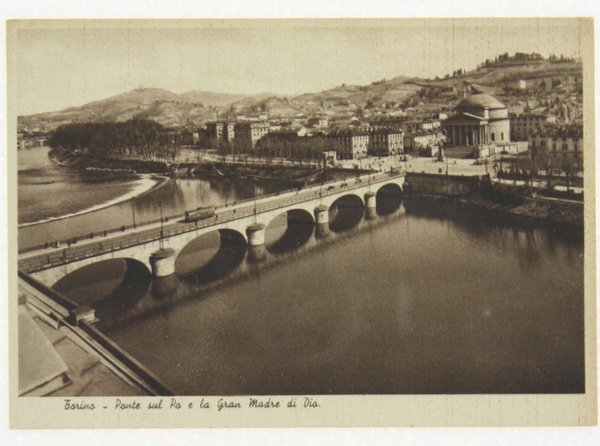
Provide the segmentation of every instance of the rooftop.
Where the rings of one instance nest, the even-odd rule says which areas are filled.
[[[506,108],[504,104],[494,97],[488,94],[475,94],[465,98],[458,104],[456,108],[468,108],[472,107],[494,109]]]

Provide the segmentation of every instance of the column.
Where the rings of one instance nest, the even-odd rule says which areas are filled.
[[[248,238],[248,244],[251,246],[256,246],[263,245],[265,241],[265,225],[260,223],[256,223],[251,225],[246,229],[246,233]]]
[[[328,223],[329,219],[328,211],[328,207],[324,205],[318,205],[314,210],[315,222],[317,225],[324,224]]]
[[[153,277],[166,277],[175,273],[175,265],[176,251],[171,248],[162,248],[157,251],[151,254],[150,259],[150,263]]]
[[[376,194],[373,192],[366,192],[364,196],[365,207],[368,208],[375,208],[376,206]]]

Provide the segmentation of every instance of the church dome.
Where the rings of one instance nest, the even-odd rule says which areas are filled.
[[[456,109],[471,108],[486,108],[491,110],[496,109],[506,109],[505,105],[497,99],[490,95],[486,94],[475,94],[465,98],[457,105]]]

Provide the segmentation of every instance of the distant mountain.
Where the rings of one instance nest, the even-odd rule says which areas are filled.
[[[327,114],[332,116],[354,114],[360,111],[378,110],[395,111],[410,107],[426,111],[452,108],[460,98],[460,90],[466,83],[471,84],[476,91],[483,91],[498,95],[501,100],[510,102],[516,98],[509,88],[518,80],[533,80],[548,79],[553,81],[559,78],[572,75],[581,76],[582,66],[580,62],[570,61],[558,63],[547,60],[537,60],[530,63],[526,61],[517,64],[496,66],[482,66],[469,72],[459,70],[452,76],[433,79],[408,78],[403,76],[375,81],[368,85],[342,85],[316,93],[307,93],[290,97],[269,93],[250,95],[230,94],[196,90],[178,94],[160,88],[140,88],[78,107],[71,107],[64,110],[19,117],[19,128],[51,130],[64,123],[111,120],[121,121],[136,117],[152,119],[166,126],[197,126],[208,120],[215,119],[217,114],[227,120],[239,115],[252,115],[263,113],[273,117],[292,117],[315,113]]]
[[[179,95],[183,99],[192,102],[200,103],[207,106],[221,107],[241,100],[247,97],[247,95],[236,94],[220,93],[205,91],[194,91],[185,92]]]
[[[195,122],[206,119],[214,115],[214,111],[192,96],[180,95],[160,88],[138,88],[124,93],[77,107],[71,107],[63,110],[19,117],[18,121],[20,127],[39,128],[49,130],[66,123],[75,122],[104,121],[108,120],[123,121],[136,117],[143,117],[153,119],[166,126],[183,125],[188,122]]]

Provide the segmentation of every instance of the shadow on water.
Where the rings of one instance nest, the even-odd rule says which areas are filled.
[[[113,318],[134,306],[143,298],[150,284],[151,276],[145,265],[134,259],[112,259],[84,267],[66,276],[54,285],[53,289],[62,293],[72,300],[82,305],[88,305],[95,309],[96,315],[99,319]]]
[[[336,200],[331,206],[329,210],[329,229],[335,233],[348,231],[358,225],[365,214],[363,201],[357,195],[346,195]]]
[[[402,191],[400,187],[394,184],[390,184],[384,186],[379,189],[376,195],[376,209],[377,215],[386,216],[392,214],[399,209],[402,202]]]
[[[460,229],[479,235],[490,234],[490,228],[510,228],[514,230],[529,230],[544,227],[551,233],[555,241],[561,241],[576,245],[583,246],[583,228],[572,226],[556,224],[549,225],[542,222],[524,219],[514,215],[483,211],[471,211],[458,209],[453,205],[448,203],[414,200],[405,200],[404,204],[408,215],[435,220],[447,220],[457,223]]]
[[[470,211],[457,209],[450,204],[415,200],[409,200],[404,202],[407,215],[430,220],[444,221],[452,227],[452,231],[466,235],[468,239],[474,242],[482,242],[491,243],[503,251],[511,245],[515,249],[519,260],[523,266],[539,265],[543,260],[544,255],[560,252],[568,259],[575,259],[581,255],[583,248],[583,229],[571,226],[551,225],[531,220],[524,220],[515,216],[482,211]]]
[[[202,257],[207,257],[206,253],[214,252],[214,245],[210,247],[210,240],[208,248],[203,253],[199,250],[193,250],[199,246],[192,241],[181,253],[176,262],[176,273],[182,282],[193,284],[206,284],[226,277],[240,265],[246,256],[247,246],[244,237],[236,231],[223,229],[215,233],[218,234],[218,248],[212,257],[206,262],[202,262]],[[202,239],[198,241],[202,244]]]
[[[309,240],[313,233],[314,229],[313,217],[307,212],[303,210],[291,210],[284,215],[275,218],[266,229],[267,244],[266,247],[269,252],[276,254],[280,254],[290,252],[302,246]],[[273,240],[272,234],[280,233],[284,230],[283,234]]]

